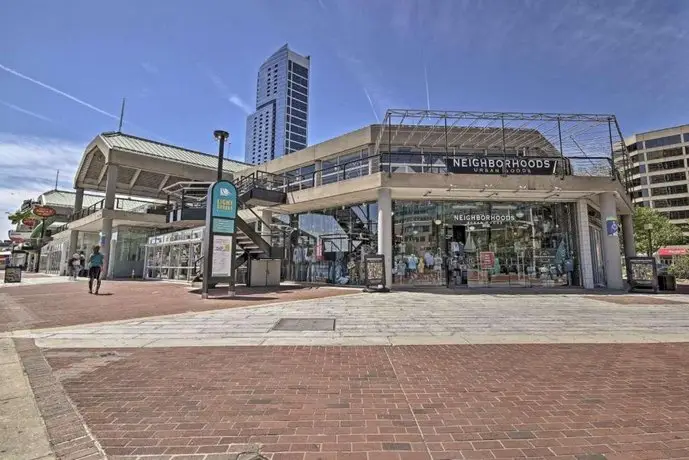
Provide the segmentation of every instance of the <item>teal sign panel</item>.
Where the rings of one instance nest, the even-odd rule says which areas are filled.
[[[230,219],[214,218],[212,225],[212,232],[215,234],[225,234],[230,235],[235,233],[235,219]]]
[[[235,219],[237,215],[237,189],[231,182],[224,180],[214,183],[211,187],[211,217],[216,218]]]

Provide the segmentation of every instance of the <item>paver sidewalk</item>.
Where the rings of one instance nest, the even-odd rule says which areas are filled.
[[[533,295],[509,296],[482,294],[468,296],[432,294],[420,292],[395,292],[388,294],[355,294],[267,305],[256,308],[242,307],[168,317],[143,318],[108,324],[94,324],[64,328],[14,332],[14,336],[36,338],[39,346],[55,348],[68,347],[129,347],[295,345],[400,345],[514,343],[632,343],[689,341],[689,303],[662,303],[662,298],[638,296],[638,301],[652,304],[620,304],[607,301],[605,296],[565,295]],[[283,318],[329,318],[335,320],[335,330],[287,331],[274,330],[276,323]],[[627,296],[609,296],[615,301]]]
[[[122,281],[104,281],[99,296],[88,294],[86,283],[81,280],[76,282],[65,282],[57,284],[28,285],[0,290],[0,323],[0,332],[14,330],[64,326],[165,315],[233,308],[253,305],[350,294],[358,291],[338,288],[317,288],[285,285],[274,288],[254,288],[238,287],[236,299],[202,300],[199,294],[192,293],[186,284],[164,282]]]
[[[486,458],[542,458],[581,460],[613,460],[689,458],[689,344],[649,344],[581,345],[488,345],[384,347],[239,347],[97,350],[46,350],[46,357],[110,459],[234,459],[234,453],[260,446],[263,454],[273,460],[438,460]]]
[[[12,339],[0,338],[0,459],[36,459],[47,460],[53,458],[45,426],[35,402],[34,396],[13,343]]]

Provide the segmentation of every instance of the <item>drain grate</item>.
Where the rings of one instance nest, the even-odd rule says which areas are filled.
[[[335,331],[335,318],[282,318],[273,326],[272,330],[287,331]]]

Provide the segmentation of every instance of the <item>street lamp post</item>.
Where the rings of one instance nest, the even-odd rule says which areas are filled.
[[[653,256],[652,245],[652,236],[653,224],[649,223],[650,224],[645,224],[644,228],[647,230],[648,244],[648,256],[651,257]]]
[[[218,158],[217,177],[217,181],[222,180],[223,172],[224,149],[225,143],[229,138],[229,133],[225,131],[221,130],[215,130],[214,135],[215,139],[219,142],[218,149]]]

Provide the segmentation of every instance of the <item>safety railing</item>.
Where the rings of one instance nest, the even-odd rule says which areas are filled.
[[[92,214],[98,211],[103,209],[104,204],[104,200],[100,200],[92,205],[87,207],[76,213],[71,214],[68,218],[68,222],[75,221]]]
[[[382,172],[395,173],[430,173],[443,174],[452,173],[448,169],[448,162],[455,158],[469,157],[474,158],[484,158],[483,156],[467,154],[446,154],[442,152],[395,152],[371,155],[301,175],[284,174],[280,175],[258,171],[242,178],[236,183],[240,194],[254,187],[259,187],[286,192],[293,192]],[[525,159],[548,159],[555,162],[554,175],[565,176],[609,177],[624,184],[620,172],[610,157],[600,156],[516,156],[490,155],[485,158],[501,159],[505,158],[512,159],[516,158]]]
[[[242,178],[234,183],[236,187],[239,195],[241,195],[253,188],[262,188],[270,190],[280,190],[284,191],[288,182],[288,177],[284,175],[279,175],[261,171],[256,171]]]

